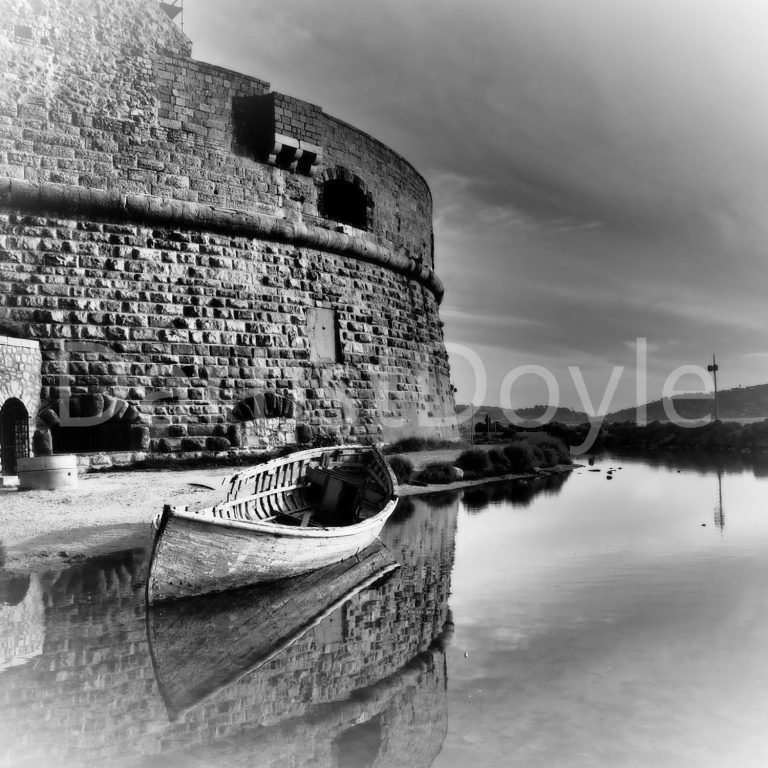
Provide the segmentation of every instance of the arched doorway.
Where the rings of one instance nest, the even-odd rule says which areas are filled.
[[[0,462],[2,466],[2,474],[6,476],[13,476],[17,474],[17,459],[29,456],[29,418],[27,410],[23,403],[16,398],[8,398],[0,410]]]

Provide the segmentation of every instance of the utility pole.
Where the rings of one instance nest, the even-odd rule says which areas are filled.
[[[717,473],[718,479],[718,503],[715,509],[714,520],[715,524],[723,534],[725,523],[725,517],[723,507],[722,484],[722,469],[718,467]]]
[[[716,362],[714,352],[713,355],[712,364],[708,366],[707,370],[713,374],[714,388],[715,416],[715,421],[719,420],[718,390],[717,387],[717,372],[719,368]]]

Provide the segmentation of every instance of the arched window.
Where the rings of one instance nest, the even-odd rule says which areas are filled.
[[[318,209],[320,216],[364,230],[370,230],[372,223],[373,205],[372,198],[367,192],[363,183],[360,179],[343,170],[337,170],[333,172],[328,172],[319,192]]]
[[[333,744],[337,757],[339,768],[369,768],[377,761],[383,742],[381,715],[365,722],[356,724],[344,731],[335,738]]]

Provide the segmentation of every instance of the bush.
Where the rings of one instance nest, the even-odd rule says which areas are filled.
[[[433,437],[421,437],[413,436],[401,439],[385,447],[383,452],[386,454],[394,454],[454,448],[460,447],[462,443],[456,441]]]
[[[544,446],[550,453],[554,465],[561,464],[568,465],[574,463],[568,450],[565,446],[556,444],[545,444]]]
[[[388,462],[397,479],[398,483],[404,484],[409,483],[413,475],[414,469],[411,461],[399,455],[389,457]]]
[[[481,449],[470,449],[461,453],[455,464],[468,473],[478,476],[482,476],[486,474],[490,471],[490,461],[487,452]]]
[[[560,462],[560,455],[555,447],[545,444],[541,444],[540,449],[542,456],[542,466],[548,467],[557,466]]]
[[[404,438],[384,447],[383,452],[387,454],[405,453],[416,452],[422,450],[425,442],[425,438],[415,437]]]
[[[523,442],[515,442],[504,447],[503,451],[512,472],[521,473],[528,473],[533,469],[534,461],[534,452],[530,444]]]
[[[493,474],[505,474],[511,471],[509,463],[504,453],[500,449],[495,448],[488,451],[488,458],[492,467]]]
[[[445,462],[433,462],[428,464],[418,473],[417,478],[420,481],[429,484],[443,484],[452,482],[454,478],[453,466],[449,463]]]
[[[531,432],[526,434],[525,439],[528,444],[532,446],[536,462],[541,465],[546,466],[554,466],[558,464],[571,464],[572,460],[565,444],[558,438],[547,434],[543,432]]]
[[[524,437],[525,441],[532,445],[552,445],[567,453],[567,448],[564,442],[559,438],[540,431],[524,433]]]

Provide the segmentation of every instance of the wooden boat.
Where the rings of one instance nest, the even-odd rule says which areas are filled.
[[[295,577],[239,590],[231,593],[206,595],[190,600],[166,602],[147,607],[146,618],[148,640],[158,687],[171,719],[175,719],[183,712],[207,699],[215,693],[270,662],[351,598],[400,567],[380,542],[376,542],[356,557]]]
[[[338,562],[363,550],[374,541],[397,504],[396,479],[381,453],[373,446],[338,446],[298,452],[236,473],[224,480],[225,499],[211,505],[177,507],[166,504],[157,527],[146,585],[147,603],[194,596],[298,575]]]

